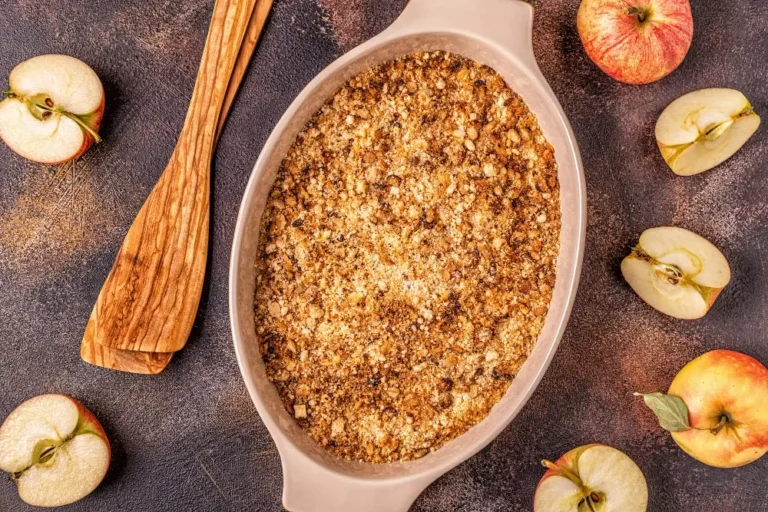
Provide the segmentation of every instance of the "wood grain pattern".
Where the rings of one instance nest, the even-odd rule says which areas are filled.
[[[162,372],[173,357],[173,352],[143,352],[113,348],[97,343],[94,338],[97,312],[95,307],[88,321],[81,345],[81,356],[84,361],[102,367],[127,372],[143,374],[156,374]],[[243,42],[239,51],[232,75],[226,92],[221,114],[218,121],[215,141],[217,142],[221,135],[228,115],[245,74],[272,6],[273,0],[258,0],[250,19]]]
[[[256,5],[251,16],[234,68],[225,97],[221,115],[218,122],[216,140],[217,142],[223,131],[228,115],[239,89],[241,83],[249,66],[252,55],[258,43],[261,34],[272,7],[273,0],[257,0]]]
[[[210,167],[215,134],[227,89],[247,26],[256,0],[217,0],[189,110],[178,142],[169,163],[132,224],[96,302],[94,340],[98,343],[113,348],[150,352],[172,352],[183,348],[192,328],[202,292],[208,248],[210,185]]]
[[[157,374],[164,370],[172,358],[173,352],[165,353],[143,352],[110,348],[99,344],[94,341],[96,318],[95,309],[88,321],[81,347],[81,358],[88,363],[110,369],[141,374]]]

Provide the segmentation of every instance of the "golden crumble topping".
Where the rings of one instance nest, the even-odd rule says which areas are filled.
[[[349,80],[316,114],[299,135],[281,165],[262,219],[255,300],[256,328],[269,379],[275,384],[288,412],[323,446],[346,459],[380,462],[415,459],[441,447],[483,419],[502,396],[530,352],[543,325],[552,294],[560,228],[559,187],[553,151],[528,108],[493,69],[453,54],[438,51],[408,55],[373,68]]]

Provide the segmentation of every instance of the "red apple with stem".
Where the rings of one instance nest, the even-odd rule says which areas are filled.
[[[678,67],[688,52],[693,36],[693,22],[689,0],[583,0],[578,10],[577,28],[587,54],[605,73],[619,81],[631,84],[645,84],[659,80]]]

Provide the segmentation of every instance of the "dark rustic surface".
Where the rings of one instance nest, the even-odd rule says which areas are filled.
[[[90,63],[103,79],[108,94],[104,141],[73,166],[45,167],[26,162],[0,146],[0,382],[0,417],[26,398],[45,392],[62,392],[80,399],[99,416],[113,442],[114,460],[108,478],[98,490],[69,511],[147,511],[280,510],[281,473],[278,455],[241,382],[232,347],[226,301],[228,255],[238,204],[251,168],[270,130],[302,87],[338,54],[383,29],[401,10],[406,0],[278,0],[223,137],[215,163],[211,271],[197,327],[187,347],[159,377],[119,374],[87,365],[79,359],[79,344],[86,319],[127,227],[167,161],[182,124],[208,24],[212,0],[167,1],[163,0],[73,0],[46,2],[4,0],[0,6],[0,74],[6,75],[17,62],[41,53],[68,53]],[[534,43],[539,63],[573,124],[582,153],[588,186],[590,220],[582,284],[565,338],[543,382],[517,419],[489,447],[436,482],[415,504],[415,511],[530,511],[534,488],[543,471],[537,462],[588,442],[606,442],[629,453],[648,477],[651,511],[767,512],[768,508],[768,457],[741,469],[721,470],[701,465],[680,451],[631,392],[665,388],[682,364],[711,348],[742,350],[768,363],[768,270],[764,253],[768,248],[768,181],[764,176],[768,150],[768,132],[764,127],[734,158],[715,170],[689,179],[674,176],[666,167],[655,147],[652,128],[659,111],[674,98],[695,88],[722,86],[743,90],[760,114],[768,114],[768,5],[762,0],[693,0],[695,39],[687,59],[675,73],[656,84],[640,87],[620,85],[603,74],[586,58],[574,28],[578,0],[537,0]],[[722,248],[732,265],[734,279],[706,319],[694,322],[674,321],[644,306],[621,279],[617,264],[644,228],[670,223],[698,231]],[[10,481],[0,485],[0,511],[26,511]]]

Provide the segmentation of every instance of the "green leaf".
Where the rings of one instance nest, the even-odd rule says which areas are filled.
[[[676,432],[688,430],[691,428],[689,421],[688,409],[684,401],[680,397],[657,392],[652,393],[634,393],[635,396],[642,396],[646,405],[655,413],[659,421],[661,427],[670,432]]]

